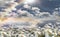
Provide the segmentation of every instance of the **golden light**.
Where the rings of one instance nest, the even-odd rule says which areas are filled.
[[[34,0],[25,0],[24,4],[25,2],[25,4],[30,3],[34,3],[36,1]]]
[[[37,19],[33,19],[28,17],[16,18],[11,17],[9,18],[0,18],[0,26],[4,25],[5,23],[12,22],[28,22],[32,23],[32,26],[34,26],[40,21]]]

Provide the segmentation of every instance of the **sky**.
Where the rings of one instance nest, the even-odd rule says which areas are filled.
[[[60,7],[60,0],[36,0],[38,2],[30,3],[31,6],[35,6],[40,8],[42,12],[50,12],[52,14],[52,12],[54,11],[54,9]],[[19,0],[16,0],[16,1],[19,1]],[[21,1],[21,0],[20,1]],[[23,1],[23,0],[22,0]]]
[[[59,8],[60,6],[60,0],[35,0],[38,2],[31,3],[28,5],[34,6],[40,8],[40,11],[43,12],[49,12],[51,14],[54,12],[55,8]]]
[[[60,12],[54,10],[58,10],[58,9],[60,6],[60,0],[32,0],[34,1],[30,0],[29,1],[27,0],[0,0],[0,24],[4,24],[2,25],[10,23],[8,24],[10,24],[14,23],[13,24],[17,22],[19,23],[23,22],[24,23],[29,22],[29,25],[31,22],[31,26],[35,27],[38,23],[38,26],[43,25],[50,24],[51,22],[52,26],[54,24],[60,24]]]
[[[42,5],[38,7],[41,7],[42,11],[47,11],[51,12],[56,8],[60,7],[60,0],[42,0]]]

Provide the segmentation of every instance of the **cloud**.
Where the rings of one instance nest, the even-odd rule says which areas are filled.
[[[0,6],[5,6],[5,4],[14,2],[14,0],[0,0]]]
[[[51,17],[50,13],[46,12],[41,12],[43,13],[40,12],[35,14],[37,17],[44,18]]]
[[[19,13],[19,16],[31,17],[32,17],[34,16],[27,11],[23,10],[18,10],[17,13]]]
[[[37,7],[32,7],[32,10],[39,10],[37,11],[41,10]]]
[[[23,7],[27,9],[31,9],[31,6],[27,5],[29,4],[24,4],[24,6]]]
[[[60,14],[56,11],[54,11],[53,14],[54,16],[58,16]]]
[[[14,2],[14,3],[9,3],[9,5],[8,4],[6,5],[7,7],[6,7],[7,9],[2,9],[5,10],[5,12],[0,12],[1,13],[0,16],[2,16],[4,14],[4,16],[6,16],[8,19],[3,22],[8,23],[9,22],[9,24],[13,22],[18,22],[19,24],[20,22],[24,21],[24,22],[29,22],[29,23],[32,23],[32,27],[33,25],[35,26],[35,25],[42,26],[48,24],[54,23],[55,24],[56,22],[60,21],[60,17],[58,16],[58,13],[56,12],[53,13],[53,15],[50,14],[49,12],[40,12],[40,9],[38,7],[33,7],[27,4],[26,5],[23,5],[23,7],[32,11],[24,10],[24,9],[21,9],[22,7],[20,9],[17,9],[15,8],[17,6],[17,3]],[[12,10],[16,11],[16,12],[12,12]],[[60,22],[56,24],[59,24]],[[11,17],[13,17],[11,18]],[[11,21],[13,21],[11,22]],[[10,6],[10,7],[9,7]],[[10,22],[9,21],[10,21]],[[53,24],[52,24],[53,25]]]

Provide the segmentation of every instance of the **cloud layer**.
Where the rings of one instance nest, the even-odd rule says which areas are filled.
[[[60,24],[60,17],[58,12],[54,12],[52,16],[49,12],[40,12],[40,9],[37,7],[33,7],[27,4],[24,4],[21,8],[17,9],[16,6],[18,6],[16,2],[12,3],[9,3],[9,5],[7,4],[5,9],[2,9],[2,13],[0,10],[0,17],[1,15],[0,22],[1,24],[2,22],[4,26],[5,23],[9,23],[9,24],[13,22],[14,24],[14,22],[18,22],[18,25],[21,21],[25,23],[28,22],[32,24],[30,25],[35,27],[37,24],[37,26],[41,26],[42,25],[43,26],[47,24],[52,24],[53,26],[53,22],[55,24]],[[5,5],[5,4],[4,3],[4,5]],[[6,18],[8,19],[5,19]],[[6,20],[3,20],[4,19]],[[4,21],[1,21],[2,20]],[[23,23],[22,22],[22,24],[23,24]]]

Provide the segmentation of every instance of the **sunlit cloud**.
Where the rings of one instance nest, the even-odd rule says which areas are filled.
[[[26,4],[30,3],[34,3],[36,1],[34,0],[25,0],[24,4],[25,3]]]
[[[32,9],[30,8],[32,7],[27,4],[26,3],[23,7],[28,9]]]

